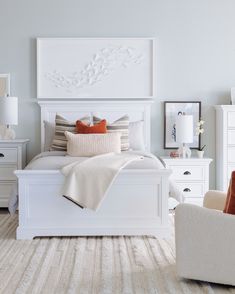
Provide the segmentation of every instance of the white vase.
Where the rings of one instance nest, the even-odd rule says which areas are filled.
[[[201,150],[197,150],[198,159],[199,158],[203,158],[204,154],[204,153],[203,149],[201,152]]]

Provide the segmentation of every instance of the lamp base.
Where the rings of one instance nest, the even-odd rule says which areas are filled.
[[[185,157],[190,158],[191,156],[191,149],[184,143],[183,142],[182,146],[179,147],[178,152],[179,156],[183,158],[187,158]]]
[[[5,133],[3,135],[3,140],[13,140],[16,138],[16,134],[14,130],[15,129],[11,129],[10,126],[7,126],[5,130]]]

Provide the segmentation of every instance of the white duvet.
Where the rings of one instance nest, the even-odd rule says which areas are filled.
[[[84,162],[89,158],[85,157],[72,157],[67,155],[66,152],[58,151],[52,151],[50,152],[43,152],[38,155],[32,159],[30,163],[27,165],[25,169],[34,170],[61,170],[65,167],[75,162],[78,164]],[[122,168],[127,169],[160,169],[165,168],[163,164],[157,157],[150,153],[144,152],[131,151],[127,151],[122,154],[133,155],[138,158],[142,157],[142,160],[132,160],[123,166]],[[169,196],[175,198],[178,202],[182,202],[183,197],[182,193],[178,188],[176,184],[170,179],[169,188]],[[18,203],[17,190],[17,186],[15,186],[12,192],[12,196],[9,202],[9,209],[10,213],[14,213],[17,207]]]

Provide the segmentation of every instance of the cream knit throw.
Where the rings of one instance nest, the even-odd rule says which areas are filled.
[[[63,188],[63,195],[79,205],[83,207],[91,209],[96,211],[99,207],[107,194],[110,187],[119,173],[126,165],[135,160],[139,160],[143,158],[142,156],[133,154],[121,154],[109,153],[107,154],[101,155],[90,158],[80,163],[75,162],[66,166],[61,169],[62,174],[65,176],[65,182]]]

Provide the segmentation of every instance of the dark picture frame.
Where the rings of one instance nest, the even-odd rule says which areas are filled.
[[[197,124],[199,120],[201,117],[201,101],[165,101],[164,104],[164,149],[178,149],[179,146],[176,141],[175,123],[175,119],[179,112],[181,112],[189,115],[193,115],[194,129],[194,142],[190,144],[188,144],[189,147],[193,149],[197,149],[200,147],[201,143],[201,136],[196,134],[196,130]]]

